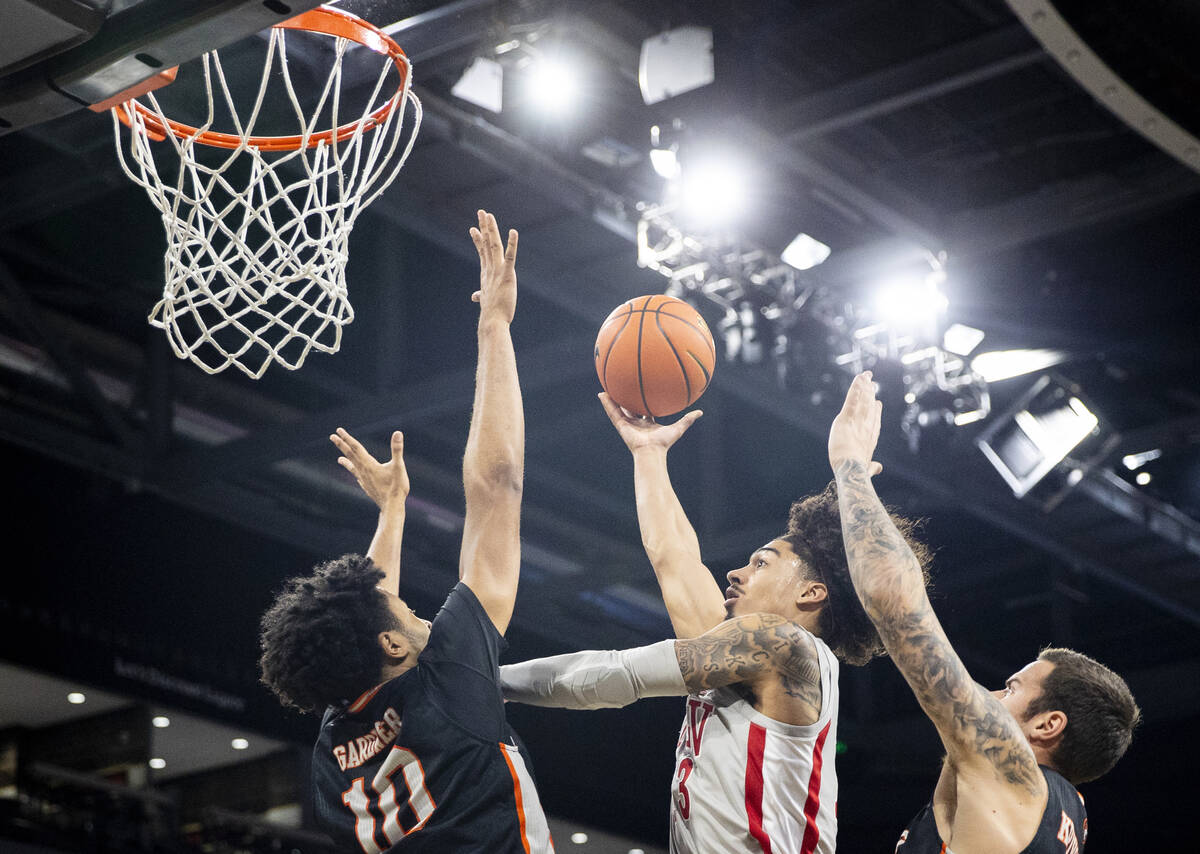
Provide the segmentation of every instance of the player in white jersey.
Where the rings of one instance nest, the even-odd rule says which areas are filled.
[[[619,653],[580,652],[500,668],[506,698],[543,705],[582,708],[622,705],[642,696],[687,695],[672,785],[671,849],[678,854],[812,854],[835,849],[837,785],[833,759],[836,740],[838,661],[861,665],[883,650],[878,635],[854,594],[848,571],[834,486],[792,505],[786,532],[753,552],[746,566],[728,573],[725,592],[702,561],[698,540],[670,483],[666,452],[701,415],[693,411],[670,426],[631,417],[603,394],[599,398],[634,458],[635,490],[642,540],[660,585],[677,640]],[[904,519],[894,519],[901,531],[912,529]]]

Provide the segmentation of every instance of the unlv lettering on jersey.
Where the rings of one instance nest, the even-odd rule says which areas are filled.
[[[679,746],[689,750],[693,756],[699,756],[701,751],[701,741],[706,722],[714,710],[714,706],[711,702],[694,697],[688,697],[684,723],[681,729]]]
[[[1062,811],[1060,827],[1056,838],[1063,843],[1065,854],[1079,854],[1079,846],[1074,823],[1064,810]]]

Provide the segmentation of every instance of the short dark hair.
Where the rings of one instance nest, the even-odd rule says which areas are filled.
[[[846,554],[835,482],[830,482],[822,492],[795,502],[791,507],[787,531],[783,538],[799,556],[811,565],[827,589],[828,598],[818,617],[821,637],[839,659],[851,665],[863,665],[876,656],[885,654],[884,646],[876,628],[865,611],[852,584]],[[915,535],[917,523],[889,511],[889,516],[914,553],[922,571],[924,583],[928,585],[929,550]]]
[[[354,553],[316,566],[312,575],[289,579],[261,620],[259,664],[262,682],[272,690],[284,705],[311,712],[355,698],[379,682],[384,656],[376,638],[381,631],[401,628],[378,585],[385,575],[370,559]]]
[[[1097,779],[1112,769],[1131,743],[1133,731],[1140,721],[1141,713],[1125,681],[1113,671],[1086,655],[1064,648],[1045,648],[1037,658],[1054,664],[1054,669],[1043,679],[1041,696],[1031,701],[1026,712],[1027,718],[1046,711],[1059,710],[1067,716],[1067,725],[1050,758],[1054,768],[1075,785]]]

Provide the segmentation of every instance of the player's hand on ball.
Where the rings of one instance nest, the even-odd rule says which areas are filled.
[[[480,289],[472,294],[472,300],[481,303],[481,319],[494,316],[510,324],[515,314],[516,294],[515,262],[519,235],[515,229],[509,229],[507,247],[502,243],[498,226],[494,215],[479,209],[478,214],[478,227],[471,227],[470,234],[480,258]]]
[[[390,441],[391,459],[385,463],[379,462],[352,436],[340,426],[330,438],[341,454],[337,462],[353,475],[362,489],[382,511],[398,502],[401,507],[410,490],[409,478],[403,458],[404,438],[400,431],[393,432]]]
[[[631,452],[644,447],[655,447],[670,448],[703,413],[699,410],[691,411],[672,424],[668,425],[659,424],[651,418],[632,415],[615,403],[606,392],[600,392],[598,397],[614,426]]]
[[[828,450],[830,462],[835,471],[840,464],[848,460],[865,464],[870,477],[882,471],[882,466],[871,459],[876,447],[880,431],[882,403],[875,399],[875,391],[871,373],[867,371],[857,375],[852,382],[842,408],[832,423],[828,443]]]

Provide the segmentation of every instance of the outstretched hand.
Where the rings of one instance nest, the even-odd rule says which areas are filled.
[[[402,507],[411,487],[403,458],[404,438],[400,431],[393,432],[390,441],[391,459],[385,463],[379,462],[352,436],[344,429],[339,427],[329,438],[342,454],[338,459],[338,463],[353,475],[364,492],[374,501],[381,511],[396,506],[395,501]]]
[[[632,451],[645,447],[661,447],[665,450],[672,446],[703,413],[699,410],[693,410],[671,425],[658,424],[652,418],[635,416],[626,412],[605,392],[600,392],[598,397],[610,419],[628,448]]]
[[[872,460],[880,432],[882,403],[875,399],[875,391],[871,372],[867,371],[856,375],[849,388],[842,408],[832,423],[828,443],[828,452],[831,465],[836,472],[840,464],[846,461],[860,462],[867,467],[868,475],[873,476],[883,470],[881,464]]]
[[[477,213],[479,226],[470,228],[470,234],[480,258],[480,289],[472,294],[472,300],[481,305],[481,319],[494,316],[508,323],[512,322],[515,312],[517,282],[515,268],[518,240],[518,232],[514,229],[509,229],[507,246],[502,244],[499,229],[494,215],[480,209]]]

